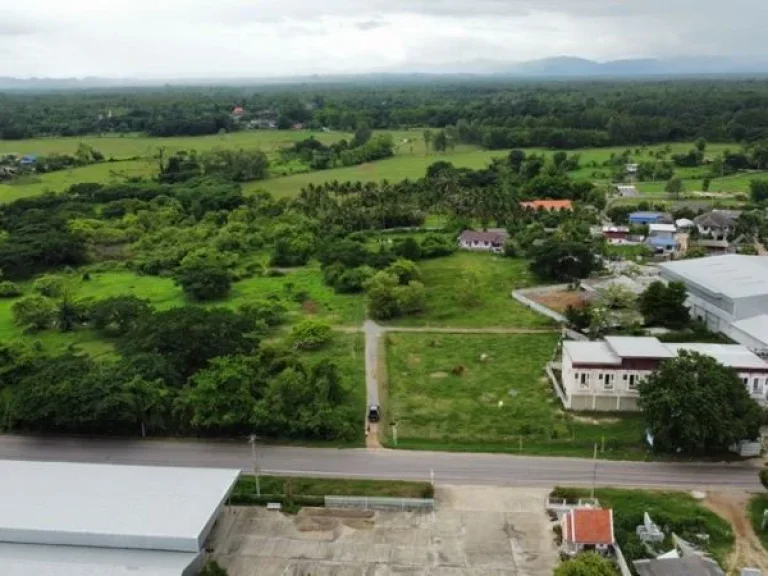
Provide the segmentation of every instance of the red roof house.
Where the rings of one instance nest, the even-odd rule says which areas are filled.
[[[562,520],[562,534],[564,547],[568,550],[576,553],[586,549],[604,549],[615,544],[613,517],[612,509],[576,508],[565,514]]]
[[[243,116],[245,112],[244,108],[240,106],[238,106],[233,109],[232,114],[234,116]]]
[[[550,211],[555,210],[573,210],[572,200],[535,200],[533,201],[520,202],[522,207],[536,210],[543,209]]]

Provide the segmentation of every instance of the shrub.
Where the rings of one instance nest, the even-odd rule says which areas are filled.
[[[36,279],[33,285],[36,292],[48,298],[55,298],[60,296],[63,294],[65,286],[65,281],[63,277],[52,275],[46,275]]]
[[[9,281],[0,282],[0,298],[13,298],[21,295],[22,293],[21,289],[14,283]]]
[[[293,328],[291,335],[291,339],[295,348],[303,350],[315,350],[321,348],[331,341],[333,337],[331,326],[327,324],[313,320],[305,320]]]

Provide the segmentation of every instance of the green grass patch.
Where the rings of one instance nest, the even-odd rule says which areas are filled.
[[[689,494],[682,492],[663,492],[639,490],[599,489],[595,493],[602,507],[613,508],[614,514],[615,536],[629,565],[634,560],[650,557],[635,532],[637,526],[643,523],[643,513],[648,512],[654,522],[665,531],[666,539],[658,548],[663,551],[668,551],[673,547],[671,539],[672,532],[688,541],[705,548],[722,566],[734,543],[732,528],[727,521],[708,509]],[[589,490],[582,489],[556,488],[552,496],[576,499],[589,496]],[[699,541],[697,534],[707,534],[710,542],[704,543]]]
[[[423,315],[398,319],[396,324],[406,326],[495,327],[544,328],[553,326],[551,319],[532,311],[512,298],[511,291],[536,284],[525,260],[505,258],[484,253],[461,251],[449,257],[419,262],[427,295],[427,308]],[[475,271],[479,280],[475,291],[477,298],[475,305],[468,306],[464,304],[457,286],[462,282],[462,274],[468,271]]]
[[[768,550],[768,530],[763,528],[764,511],[768,509],[768,494],[760,494],[752,497],[750,501],[748,510],[750,522],[755,533],[759,538],[764,549]]]
[[[467,335],[392,333],[387,336],[388,399],[384,430],[388,434],[387,445],[392,445],[390,421],[397,421],[398,448],[590,456],[596,443],[603,458],[644,458],[642,421],[636,416],[595,417],[565,413],[544,373],[544,366],[552,357],[559,334]]]
[[[35,196],[49,191],[54,192],[62,192],[74,184],[86,182],[111,183],[120,182],[129,177],[149,176],[156,173],[157,169],[154,163],[146,160],[134,160],[122,162],[107,162],[44,174],[33,177],[26,177],[13,181],[0,184],[0,202],[10,202],[20,198]]]

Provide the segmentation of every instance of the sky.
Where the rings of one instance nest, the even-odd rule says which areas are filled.
[[[576,56],[603,61],[623,58],[716,55],[744,55],[768,58],[768,35],[764,34],[768,0],[507,0],[66,0],[0,0],[0,76],[29,77],[212,78],[285,76],[315,74],[430,70],[452,71],[452,67],[482,62],[515,62],[562,55]]]

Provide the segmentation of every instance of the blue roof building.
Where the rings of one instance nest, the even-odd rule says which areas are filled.
[[[22,165],[31,165],[36,163],[37,159],[37,155],[26,155],[21,158],[21,159],[19,163]]]
[[[629,215],[629,220],[630,224],[641,225],[657,223],[663,223],[669,221],[669,217],[665,214],[660,212],[654,212],[640,211],[638,212],[634,212]]]
[[[651,249],[657,252],[675,252],[678,247],[678,243],[674,238],[654,236],[647,239],[646,242]]]

